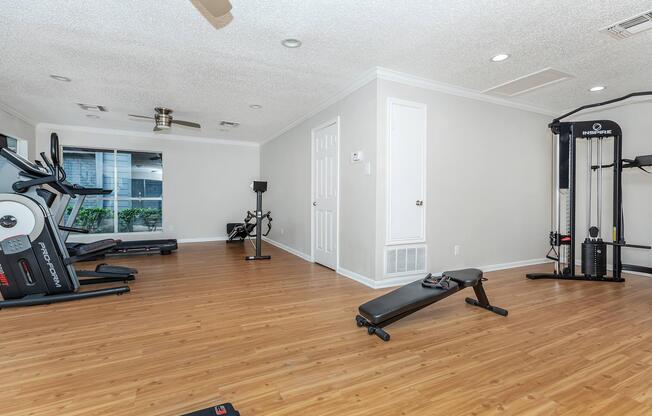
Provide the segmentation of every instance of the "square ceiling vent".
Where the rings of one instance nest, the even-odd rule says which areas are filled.
[[[613,24],[600,30],[601,33],[605,33],[616,39],[621,40],[626,39],[632,36],[648,30],[652,28],[652,10],[648,11],[635,16]]]
[[[550,68],[547,68],[499,85],[483,91],[485,93],[502,96],[512,97],[540,88],[547,86],[573,78],[572,75]]]

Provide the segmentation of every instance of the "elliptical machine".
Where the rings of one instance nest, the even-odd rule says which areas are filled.
[[[267,236],[270,232],[272,228],[272,223],[271,210],[263,215],[262,202],[262,195],[267,189],[267,182],[263,181],[254,181],[251,186],[253,190],[257,195],[257,202],[255,214],[248,210],[243,223],[231,223],[227,224],[227,230],[228,238],[227,243],[237,242],[241,242],[248,238],[251,242],[251,237],[255,237],[255,245],[253,242],[255,249],[255,256],[245,256],[245,260],[256,260],[271,259],[271,255],[262,255],[262,237]],[[267,219],[267,229],[263,234],[262,229],[262,221]],[[254,219],[256,220],[254,223],[250,222]]]
[[[66,187],[61,185],[66,178],[59,165],[58,142],[56,148],[52,146],[51,150],[52,163],[42,152],[41,156],[47,167],[35,164],[25,159],[8,149],[6,136],[0,135],[0,292],[4,300],[0,302],[0,308],[38,305],[112,295],[119,295],[130,291],[129,286],[122,286],[89,291],[79,292],[80,282],[59,234],[58,228],[51,215],[47,203],[57,197],[50,191],[40,186],[47,185],[62,193],[68,193]]]

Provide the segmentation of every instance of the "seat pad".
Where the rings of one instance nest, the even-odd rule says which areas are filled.
[[[443,273],[444,276],[448,276],[459,284],[463,288],[475,286],[479,280],[483,278],[483,272],[478,269],[468,268],[470,269],[464,269],[452,271],[447,271]]]
[[[449,289],[429,288],[421,286],[422,281],[418,280],[372,300],[360,306],[359,311],[361,315],[374,325],[381,323],[404,313],[417,310],[447,297],[461,289],[456,280],[451,281]]]

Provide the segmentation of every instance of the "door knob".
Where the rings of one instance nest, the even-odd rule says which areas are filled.
[[[316,207],[317,206],[317,202],[313,202],[312,205]]]
[[[423,201],[421,200],[417,200],[416,202],[416,206],[421,206],[423,205]]]

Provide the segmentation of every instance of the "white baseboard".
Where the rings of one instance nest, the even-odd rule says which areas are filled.
[[[271,239],[267,237],[263,237],[263,241],[273,245],[289,253],[299,257],[308,262],[314,262],[311,256],[307,254],[288,246],[284,244]]]
[[[219,241],[224,241],[228,240],[228,236],[219,236],[215,237],[206,237],[192,238],[178,239],[177,242],[181,244],[188,243],[212,242]]]
[[[372,288],[376,288],[376,281],[370,278],[354,272],[343,268],[339,267],[336,272],[338,274],[360,283]]]
[[[532,259],[513,262],[497,264],[477,267],[484,272],[488,272],[509,269],[528,266],[541,264],[552,263],[552,260],[545,258],[540,258],[536,259]]]
[[[423,278],[423,274],[419,275],[409,275],[379,280],[374,280],[366,278],[371,284],[366,283],[365,281],[361,281],[357,279],[353,279],[375,289],[391,287],[404,285]],[[541,264],[550,263],[551,261],[545,258],[540,258],[538,259],[532,259],[506,263],[505,263],[476,267],[484,272],[489,272],[522,267]],[[432,276],[441,276],[442,272],[432,272]]]

